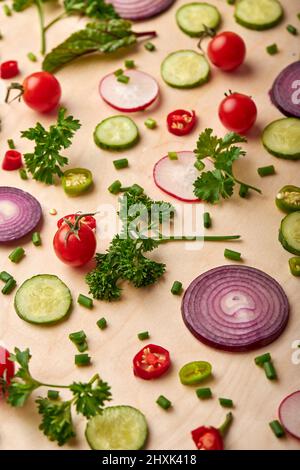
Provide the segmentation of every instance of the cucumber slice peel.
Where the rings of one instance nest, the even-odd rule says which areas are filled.
[[[208,63],[204,56],[192,50],[179,50],[168,55],[161,64],[161,74],[164,81],[169,85],[175,88],[193,88],[202,84],[208,81],[210,73],[210,68]]]
[[[237,22],[241,25],[249,29],[258,30],[264,30],[269,29],[275,26],[282,20],[283,16],[283,9],[279,1],[275,0],[238,0],[235,9],[235,18]]]
[[[205,27],[212,29],[216,29],[219,25],[221,20],[221,16],[217,8],[210,4],[203,2],[193,2],[184,5],[177,10],[176,15],[176,20],[177,24],[182,31],[188,35],[192,37],[200,37],[205,29]]]
[[[283,118],[270,123],[264,130],[262,136],[262,141],[264,146],[269,153],[279,158],[295,160],[300,159],[300,119],[294,118]]]
[[[289,214],[282,220],[279,233],[279,240],[283,247],[288,251],[293,254],[300,256],[300,211],[296,211],[298,212],[293,212]]]
[[[104,409],[101,415],[97,415],[91,418],[87,425],[85,435],[88,443],[93,450],[139,450],[143,448],[146,442],[148,434],[148,427],[145,417],[140,411],[133,407],[129,406],[112,406]]]
[[[121,151],[132,147],[139,141],[139,132],[137,126],[131,118],[121,115],[117,115],[105,119],[96,126],[94,133],[94,140],[97,146],[103,149],[115,151]]]

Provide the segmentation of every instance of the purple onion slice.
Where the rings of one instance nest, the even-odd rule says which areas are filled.
[[[19,239],[26,235],[34,229],[40,221],[42,214],[40,203],[30,194],[22,190],[12,187],[0,186],[0,243],[8,242]]]
[[[202,342],[218,349],[235,352],[249,351],[266,345],[278,338],[285,328],[289,317],[289,305],[287,297],[281,286],[272,277],[257,269],[245,266],[227,265],[212,269],[196,278],[190,285],[186,291],[182,301],[182,314],[184,322],[193,335]]]
[[[150,18],[161,13],[167,9],[173,4],[175,0],[110,0],[119,15],[124,19],[139,20]]]
[[[280,112],[289,117],[293,117],[300,118],[300,61],[297,61],[284,68],[275,80],[269,93],[272,103],[278,108]]]

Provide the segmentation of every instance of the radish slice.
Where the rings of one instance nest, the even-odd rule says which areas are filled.
[[[114,74],[109,74],[102,79],[99,85],[99,92],[104,101],[117,110],[124,112],[134,112],[143,110],[147,108],[157,99],[159,92],[159,87],[157,81],[147,73],[135,70],[127,70],[125,74],[130,78],[129,82],[126,84],[119,82]]]
[[[109,0],[114,6],[118,14],[124,19],[139,20],[150,18],[161,13],[167,9],[173,4],[175,0]]]
[[[287,432],[297,439],[300,439],[300,389],[284,398],[279,407],[279,411],[278,412],[280,421]]]
[[[24,236],[33,230],[39,222],[41,218],[42,212],[40,204],[32,195],[19,189],[11,187],[2,187],[0,189],[0,243],[16,240]]]
[[[284,69],[278,76],[275,80],[270,91],[270,97],[273,104],[278,108],[280,112],[289,117],[295,117],[300,118],[300,60],[291,64]]]
[[[196,202],[200,200],[195,197],[193,190],[193,184],[199,175],[199,171],[193,166],[196,160],[194,152],[188,151],[177,152],[178,160],[172,160],[167,156],[164,157],[155,164],[153,171],[153,175],[155,183],[160,189],[169,195],[175,197],[175,198],[185,202]]]
[[[218,349],[235,352],[247,351],[262,347],[274,341],[283,331],[288,321],[289,313],[289,307],[288,300],[282,288],[272,277],[257,269],[245,266],[230,265],[215,268],[197,277],[190,285],[186,291],[182,303],[182,314],[184,322],[189,330],[202,342]]]

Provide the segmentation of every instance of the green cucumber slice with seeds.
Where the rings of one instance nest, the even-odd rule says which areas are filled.
[[[184,5],[177,10],[176,15],[176,20],[178,25],[181,30],[187,34],[192,37],[200,37],[205,29],[205,27],[212,29],[216,29],[219,25],[221,20],[221,16],[217,8],[210,4],[203,2],[193,2]]]
[[[289,214],[282,220],[279,233],[279,240],[284,248],[291,253],[300,256],[300,211],[296,211],[298,212],[293,212]]]
[[[283,118],[270,123],[264,130],[262,136],[262,141],[264,146],[270,154],[280,158],[294,160],[300,159],[300,119],[294,118]]]
[[[258,30],[265,30],[271,28],[275,26],[280,22],[283,17],[283,9],[279,1],[275,0],[238,0],[236,4],[235,11],[235,18],[238,23],[243,26],[249,29]]]
[[[70,312],[72,301],[71,293],[67,286],[55,275],[44,274],[38,275],[26,280],[18,289],[15,296],[14,303],[15,309],[20,318],[30,323],[42,325],[47,325],[54,324],[67,318]]]
[[[192,88],[200,85],[208,81],[210,72],[210,67],[204,56],[192,50],[179,50],[168,55],[161,64],[161,72],[163,80],[169,85],[176,88]]]
[[[139,132],[137,126],[131,118],[121,115],[117,115],[105,119],[98,124],[94,132],[94,140],[97,146],[103,149],[117,151],[125,150],[134,146],[139,141]]]
[[[129,406],[112,406],[104,409],[102,413],[91,418],[87,425],[85,435],[88,443],[93,450],[141,450],[145,445],[148,434],[148,427],[145,417],[140,411],[133,407]]]

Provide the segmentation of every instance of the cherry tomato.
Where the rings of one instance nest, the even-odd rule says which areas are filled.
[[[181,136],[189,134],[192,130],[196,122],[196,116],[194,111],[190,112],[182,109],[178,109],[168,114],[167,119],[167,125],[169,132],[177,136]]]
[[[11,61],[8,61],[1,63],[0,68],[0,78],[4,79],[8,79],[13,78],[19,74],[19,70],[17,61],[13,60],[9,60]]]
[[[86,215],[81,219],[81,223],[87,224],[89,228],[93,230],[96,228],[96,219],[92,216]],[[65,219],[69,220],[74,224],[76,217],[81,214],[79,213],[75,214],[71,214],[64,217],[58,220],[57,225],[58,229],[59,228],[64,224],[65,224]]]
[[[1,379],[2,379],[9,385],[11,380],[14,375],[15,367],[14,368],[14,364],[15,363],[10,360],[9,361],[10,353],[6,349],[1,346],[0,347],[0,398],[3,393],[3,388],[1,385]]]
[[[10,171],[15,170],[21,168],[22,164],[22,155],[20,152],[11,149],[6,152],[2,163],[2,168],[5,170]]]
[[[246,53],[246,48],[244,40],[240,36],[233,32],[222,32],[214,37],[209,43],[207,52],[210,60],[213,64],[224,71],[230,71],[234,70],[240,66],[244,61]]]
[[[256,120],[257,116],[257,109],[255,104],[251,97],[243,94],[237,93],[231,93],[222,101],[219,107],[219,117],[222,123],[228,130],[242,134],[248,131],[254,124]]]
[[[169,352],[165,349],[157,345],[149,344],[136,354],[133,360],[133,366],[134,374],[139,377],[146,380],[157,378],[164,374],[168,370],[170,366],[170,357]]]
[[[93,258],[96,248],[96,239],[94,231],[87,223],[80,221],[87,216],[81,215],[76,215],[74,221],[72,221],[73,215],[67,217],[70,223],[70,225],[63,221],[58,222],[59,227],[54,237],[53,242],[54,249],[57,256],[61,261],[70,266],[77,267],[84,265]]]

